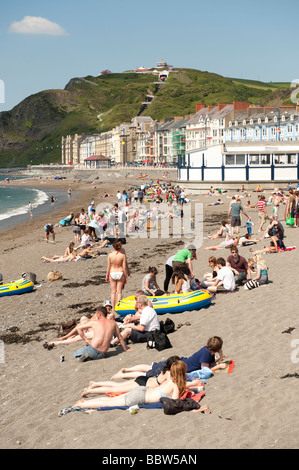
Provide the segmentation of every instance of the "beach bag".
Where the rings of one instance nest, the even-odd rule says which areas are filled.
[[[23,279],[28,280],[29,280],[35,284],[36,282],[36,274],[32,273],[23,273],[22,276]]]
[[[201,287],[201,283],[198,279],[192,278],[191,277],[190,286],[191,290],[194,291],[199,290]]]
[[[52,271],[50,272],[49,272],[47,276],[47,280],[50,282],[52,282],[56,280],[61,279],[63,278],[62,274],[58,271]]]
[[[171,333],[175,331],[175,323],[169,318],[168,318],[164,321],[160,321],[160,331],[161,331],[166,334],[167,334]]]
[[[147,348],[150,349],[156,349],[159,351],[161,351],[165,349],[172,348],[172,346],[167,335],[163,332],[159,330],[155,330],[146,333],[147,341]]]
[[[253,280],[249,280],[244,286],[244,289],[249,290],[251,290],[257,287],[259,287],[259,285],[260,285],[258,281]]]
[[[190,411],[195,409],[199,409],[201,406],[199,403],[191,398],[187,398],[183,399],[179,398],[177,399],[173,399],[166,397],[161,397],[160,400],[161,403],[164,411],[164,414],[169,415],[174,415],[183,411]]]
[[[292,217],[287,217],[286,220],[286,225],[293,226],[294,224],[294,218]]]

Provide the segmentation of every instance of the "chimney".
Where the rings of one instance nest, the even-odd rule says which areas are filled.
[[[206,107],[207,106],[203,103],[196,103],[196,112],[197,112],[202,109]]]
[[[218,113],[220,111],[230,103],[219,103],[218,106]]]
[[[248,102],[235,102],[234,100],[233,105],[234,112],[235,111],[244,111],[248,109],[250,105],[250,103]]]
[[[298,100],[296,107],[296,113],[299,113],[299,102]]]
[[[215,109],[215,105],[209,105],[208,108],[208,112],[210,112],[214,107]]]

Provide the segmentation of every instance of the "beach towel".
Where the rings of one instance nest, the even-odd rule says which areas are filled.
[[[278,251],[280,252],[291,251],[297,248],[295,247],[297,246],[292,246],[294,247],[287,247],[284,249],[278,247]]]
[[[125,406],[111,406],[96,408],[98,409],[92,408],[83,408],[79,406],[73,407],[71,405],[60,410],[58,414],[58,418],[75,411],[80,412],[81,412],[88,415],[89,414],[96,411],[105,411],[117,409],[126,410],[127,410],[131,407]],[[154,403],[143,405],[139,405],[138,404],[139,408],[152,409],[161,409],[163,405],[159,402],[156,403]]]
[[[234,368],[234,361],[230,359],[224,361],[222,362],[227,364],[227,367],[224,369],[218,369],[213,372],[216,373],[232,373]]]
[[[105,411],[117,409],[127,410],[131,407],[127,406],[111,406],[101,407],[96,409],[92,408],[83,408],[79,406],[72,407],[72,405],[61,409],[58,413],[58,417],[62,417],[69,413],[76,411],[85,414],[89,414],[96,411]],[[187,390],[182,397],[178,400],[183,400],[187,398],[191,399],[195,402],[199,402],[205,394],[204,392],[196,393],[191,392]],[[138,405],[139,408],[150,409],[162,409],[163,406],[160,400],[159,402],[142,405]]]

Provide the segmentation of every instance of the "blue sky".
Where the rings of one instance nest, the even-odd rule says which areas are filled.
[[[248,2],[237,0],[215,0],[211,2],[199,0],[153,0],[146,2],[142,0],[52,0],[48,2],[40,0],[9,0],[0,7],[0,111],[8,110],[30,95],[46,89],[63,89],[71,78],[98,74],[105,69],[120,72],[141,66],[154,67],[162,58],[175,67],[184,67],[218,73],[225,76],[267,81],[291,81],[299,78],[298,61],[299,45],[298,22],[299,0],[252,0]]]

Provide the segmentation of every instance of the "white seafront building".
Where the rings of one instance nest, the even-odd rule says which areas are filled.
[[[299,141],[266,141],[244,142],[230,142],[228,141],[222,144],[216,145],[209,148],[197,149],[186,154],[184,161],[181,161],[178,167],[178,179],[181,181],[192,182],[232,182],[241,181],[248,182],[295,181],[299,180]]]

